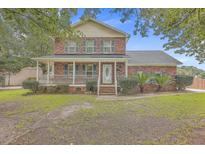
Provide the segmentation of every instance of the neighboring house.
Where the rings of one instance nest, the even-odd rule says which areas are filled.
[[[36,68],[34,67],[28,67],[24,68],[19,72],[15,74],[11,74],[10,77],[10,81],[9,80],[9,76],[7,75],[6,74],[5,81],[5,85],[7,86],[9,83],[10,82],[10,86],[17,86],[22,85],[23,81],[29,78],[36,78]],[[39,75],[42,75],[43,74],[41,69],[39,67]]]
[[[87,80],[97,80],[97,94],[117,94],[117,86],[120,78],[125,78],[132,74],[140,71],[158,73],[163,72],[172,75],[176,75],[176,66],[182,62],[180,62],[161,51],[126,51],[126,44],[128,40],[128,34],[108,25],[93,19],[88,19],[88,20],[79,22],[73,25],[73,28],[78,31],[80,31],[85,35],[79,43],[72,41],[73,40],[62,41],[58,39],[55,40],[55,47],[54,54],[42,57],[34,58],[37,62],[37,73],[38,69],[39,62],[47,64],[48,73],[42,76],[37,74],[37,80],[42,84],[69,84],[69,92],[73,93],[85,91],[85,84]]]

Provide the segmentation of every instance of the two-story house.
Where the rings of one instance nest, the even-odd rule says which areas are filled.
[[[120,78],[125,78],[132,74],[140,71],[157,73],[161,72],[166,73],[172,75],[176,75],[176,66],[182,63],[171,57],[162,51],[126,51],[126,44],[128,40],[128,34],[111,26],[93,19],[88,19],[85,21],[81,21],[73,25],[74,29],[83,33],[85,37],[82,38],[81,43],[70,40],[64,41],[57,39],[55,41],[55,45],[54,54],[42,57],[34,58],[37,62],[37,79],[40,83],[45,84],[69,84],[69,92],[71,93],[80,92],[78,91],[85,92],[85,84],[87,80],[97,80],[97,94],[117,94],[117,88]],[[47,74],[39,76],[38,72],[38,68],[39,62],[47,64]]]

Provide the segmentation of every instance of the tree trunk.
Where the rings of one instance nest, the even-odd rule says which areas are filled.
[[[161,92],[160,91],[162,87],[159,85],[158,84],[157,92]]]
[[[144,91],[144,86],[140,86],[140,92],[143,93]]]

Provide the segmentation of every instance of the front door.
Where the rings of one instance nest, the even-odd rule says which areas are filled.
[[[112,84],[112,64],[103,64],[103,75],[102,73],[103,77],[103,84]]]

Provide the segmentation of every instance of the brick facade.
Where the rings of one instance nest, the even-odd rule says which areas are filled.
[[[169,75],[176,75],[176,66],[128,66],[128,75],[134,74],[141,71],[147,73],[165,73]]]
[[[125,54],[125,50],[126,46],[125,38],[112,38],[96,37],[92,37],[94,38],[88,37],[90,38],[85,38],[81,39],[84,40],[81,42],[79,44],[78,52],[76,53],[81,54],[86,54],[85,49],[83,44],[85,44],[82,42],[86,40],[95,40],[95,45],[96,47],[94,55],[95,54],[102,54],[101,47],[101,42],[104,40],[114,40],[115,42],[115,50],[114,54]],[[65,54],[64,51],[64,41],[62,41],[58,39],[56,39],[55,42],[54,50],[54,54]]]
[[[173,76],[177,75],[176,74],[176,66],[128,66],[128,75],[131,75],[141,71],[145,73],[163,73]],[[144,88],[144,91],[145,93],[156,92],[157,88],[157,85],[153,84],[146,84]],[[174,81],[174,79],[172,83],[172,84],[169,85],[163,88],[161,91],[176,91],[176,85]],[[137,88],[133,89],[133,93],[139,93],[140,91],[139,87],[135,87]]]

